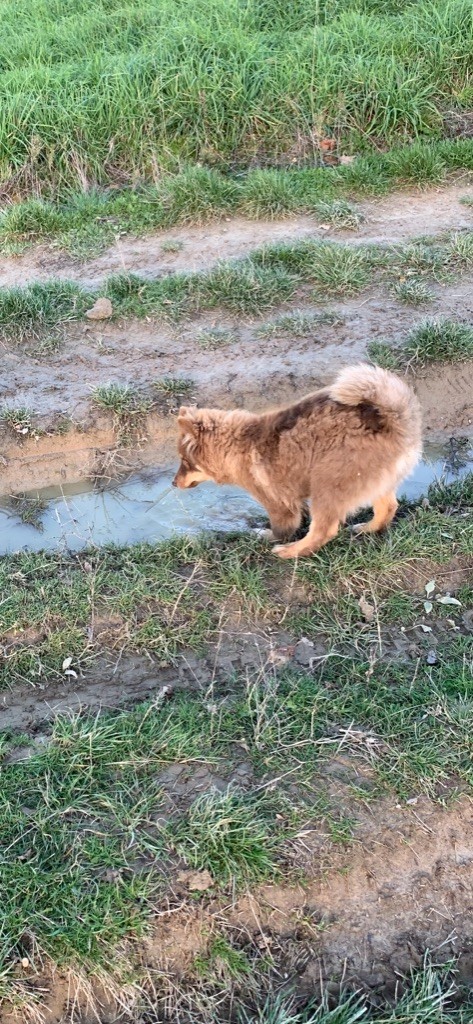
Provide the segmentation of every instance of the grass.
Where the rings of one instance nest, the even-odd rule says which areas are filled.
[[[266,545],[250,536],[216,545],[212,539],[198,542],[178,539],[155,548],[151,545],[99,551],[86,556],[92,569],[83,572],[81,557],[27,554],[5,558],[0,566],[0,582],[4,596],[2,616],[5,657],[1,672],[3,686],[25,678],[34,683],[45,672],[60,676],[62,660],[69,655],[84,665],[95,658],[98,650],[91,623],[92,608],[99,608],[101,618],[113,624],[107,643],[114,647],[157,654],[162,662],[171,662],[183,646],[200,652],[217,634],[228,603],[229,615],[238,613],[244,620],[290,613],[283,598],[271,596],[284,593],[284,580],[295,571],[308,596],[309,605],[291,611],[287,624],[304,636],[306,627],[334,645],[334,650],[344,653],[352,622],[359,622],[360,615],[356,597],[374,587],[380,597],[401,589],[410,565],[414,578],[425,560],[443,564],[471,552],[471,525],[457,510],[470,507],[471,491],[468,475],[455,492],[453,515],[447,506],[424,509],[413,508],[384,539],[350,543],[346,531],[315,558],[285,569],[280,562],[270,557]],[[371,644],[373,627],[366,625],[359,643]],[[200,600],[203,585],[208,599]],[[317,608],[317,617],[311,614],[310,607]]]
[[[238,336],[236,332],[228,329],[215,327],[199,331],[196,336],[196,341],[200,348],[204,350],[214,351],[231,344],[238,342]]]
[[[119,417],[128,416],[134,414],[142,415],[149,411],[151,402],[139,394],[135,388],[130,385],[126,385],[114,382],[94,387],[92,391],[92,398],[96,405],[106,410],[114,413]]]
[[[72,283],[57,281],[44,284],[38,283],[24,287],[6,288],[0,289],[0,336],[5,339],[23,342],[26,339],[35,338],[48,333],[65,323],[81,316],[84,311],[81,288]]]
[[[416,368],[433,363],[457,362],[473,359],[473,326],[446,318],[442,320],[429,319],[412,329],[401,344],[392,346],[382,342],[369,343],[368,353],[372,361],[388,369],[396,370],[407,366]]]
[[[414,306],[416,307],[431,302],[434,296],[431,290],[427,287],[423,281],[415,280],[409,280],[400,282],[394,286],[393,293],[398,300],[405,304]]]
[[[358,228],[365,218],[361,211],[345,200],[334,200],[330,201],[321,201],[315,205],[315,211],[323,221],[339,229],[349,229],[353,230]]]
[[[226,680],[209,670],[209,687],[185,692],[156,689],[154,699],[133,709],[56,718],[46,744],[4,732],[0,818],[3,845],[0,869],[1,995],[31,1009],[35,994],[17,967],[23,960],[34,969],[45,959],[77,971],[107,971],[112,989],[139,978],[136,941],[148,928],[157,907],[165,906],[181,869],[209,872],[213,898],[228,897],[266,879],[292,882],[296,838],[308,828],[319,832],[333,848],[348,848],[357,837],[361,807],[387,792],[402,801],[420,793],[440,797],[451,780],[468,789],[473,785],[471,723],[472,684],[470,643],[462,631],[462,615],[473,599],[468,583],[472,552],[472,478],[429,491],[429,505],[408,506],[388,536],[350,543],[346,534],[313,559],[292,567],[270,559],[266,547],[250,536],[205,539],[54,555],[23,553],[1,559],[3,684],[65,682],[65,671],[91,670],[102,653],[116,657],[118,678],[126,651],[140,652],[161,665],[181,651],[218,650],[229,624],[241,621],[245,633],[283,620],[285,633],[324,644],[326,652],[309,671],[293,663],[278,671],[262,656]],[[254,950],[247,959],[228,937],[209,935],[208,951],[194,965],[198,993],[218,991],[221,979],[243,986],[241,1010],[263,1021],[291,1006],[271,995],[271,953]],[[370,786],[352,797],[349,814],[333,798],[324,771],[343,739],[344,759],[370,766]],[[382,651],[392,635],[409,636],[419,622],[427,623],[438,641],[436,665],[425,660],[433,634],[412,634],[419,651],[412,661]],[[359,596],[368,595],[376,611],[375,622],[361,622]],[[197,767],[208,767],[210,781],[196,798],[192,785]],[[190,788],[176,799],[175,776],[166,771],[177,768],[187,774]],[[439,601],[451,590],[450,567],[454,566],[458,606]],[[249,786],[239,790],[232,779],[243,762]],[[414,988],[410,1007],[431,1005]],[[426,584],[435,579],[430,608],[425,611]],[[432,983],[440,1007],[442,989]],[[97,621],[103,632],[93,638]],[[465,583],[457,586],[463,566]]]
[[[7,98],[0,130],[3,177],[17,190],[53,179],[55,187],[86,187],[98,182],[155,179],[162,169],[191,161],[225,168],[246,166],[251,161],[312,162],[324,151],[320,144],[332,135],[346,152],[419,139],[442,139],[445,109],[468,110],[471,103],[470,67],[472,52],[471,11],[466,0],[420,0],[408,6],[341,0],[314,10],[311,0],[299,0],[296,7],[285,8],[276,0],[242,8],[236,1],[178,7],[169,0],[138,5],[128,0],[111,25],[105,0],[86,13],[75,0],[65,9],[7,1],[4,12],[4,38],[0,49],[2,87]],[[431,155],[430,174],[438,174],[442,156]]]
[[[257,336],[265,338],[279,337],[290,334],[296,337],[312,337],[319,326],[335,326],[343,322],[343,315],[329,311],[310,313],[295,309],[292,313],[283,314],[270,321],[259,326],[256,331]]]
[[[192,389],[194,383],[186,378],[172,377],[167,376],[157,380],[154,382],[154,386],[158,393],[170,397],[174,397],[188,394]]]
[[[117,437],[117,443],[120,447],[132,444],[137,439],[137,432],[142,425],[145,418],[152,408],[153,404],[152,398],[141,394],[133,385],[110,382],[105,384],[96,386],[92,390],[92,400],[96,406],[113,415]]]
[[[16,407],[5,406],[0,411],[0,421],[15,435],[24,438],[31,435],[34,430],[31,411],[27,408],[22,406]]]
[[[208,870],[212,877],[224,883],[235,881],[242,883],[256,882],[276,875],[275,851],[277,846],[272,839],[264,800],[251,800],[236,791],[230,789],[223,792],[211,792],[198,798],[183,818],[168,827],[168,840],[173,850],[192,868]]]
[[[468,270],[473,233],[467,232],[437,242],[390,247],[375,245],[349,246],[309,239],[288,243],[273,243],[253,251],[245,259],[217,263],[207,271],[193,274],[175,273],[153,280],[143,279],[134,274],[110,276],[104,283],[99,293],[87,291],[72,283],[44,283],[21,288],[3,289],[0,294],[0,335],[11,341],[22,342],[29,339],[46,338],[47,344],[61,325],[80,318],[101,293],[110,298],[116,317],[149,317],[174,322],[201,312],[219,309],[242,315],[258,316],[302,295],[302,289],[313,288],[312,294],[316,301],[332,297],[348,297],[360,293],[375,281],[399,287],[400,274],[416,273],[416,296],[425,295],[427,286],[419,277],[444,281],[455,268],[457,273]],[[317,318],[319,323],[327,323],[334,315],[326,311]],[[413,294],[411,285],[402,294]]]

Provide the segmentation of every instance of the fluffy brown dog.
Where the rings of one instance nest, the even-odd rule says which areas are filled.
[[[312,554],[335,536],[348,515],[365,506],[373,506],[374,515],[370,522],[353,527],[357,533],[378,531],[389,525],[397,509],[396,488],[411,472],[420,458],[422,449],[420,408],[414,393],[402,379],[382,369],[364,364],[343,369],[332,385],[316,392],[285,408],[257,415],[242,410],[228,411],[182,407],[178,416],[180,465],[173,482],[174,486],[187,489],[207,480],[240,486],[252,494],[268,511],[274,540],[288,540],[300,527],[305,500],[310,499],[311,521],[307,535],[300,541],[275,546],[274,551],[283,558]]]

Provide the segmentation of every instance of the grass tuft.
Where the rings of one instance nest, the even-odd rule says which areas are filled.
[[[393,291],[395,297],[405,304],[415,306],[419,306],[423,304],[431,302],[434,296],[431,290],[426,286],[424,282],[417,280],[409,280],[398,283],[394,286]]]
[[[172,824],[168,831],[168,840],[174,849],[191,868],[208,870],[215,880],[224,884],[254,882],[274,875],[276,871],[274,842],[271,837],[263,802],[253,801],[234,790],[230,789],[222,793],[215,791],[198,798],[181,820]]]
[[[413,365],[424,365],[430,362],[451,362],[465,360],[473,358],[473,327],[448,319],[443,320],[428,320],[416,327],[409,333],[402,349],[403,358]]]

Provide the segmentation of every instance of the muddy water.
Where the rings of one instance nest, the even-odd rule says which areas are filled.
[[[178,534],[194,535],[206,531],[231,531],[248,529],[264,520],[264,510],[244,492],[237,488],[206,484],[186,492],[171,488],[172,472],[157,472],[134,476],[108,490],[95,490],[88,481],[60,489],[50,488],[27,495],[23,507],[32,523],[23,521],[16,507],[5,500],[0,506],[0,554],[24,551],[78,550],[90,546],[133,544],[140,541],[161,541]],[[427,446],[425,460],[417,468],[413,476],[402,485],[399,493],[411,499],[416,499],[427,491],[429,484],[436,480],[451,481],[464,474],[473,465],[472,450],[459,460],[452,456],[452,452],[437,446]]]

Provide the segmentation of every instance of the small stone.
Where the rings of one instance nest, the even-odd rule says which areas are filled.
[[[294,655],[295,660],[299,665],[306,666],[310,666],[315,653],[314,643],[306,638],[301,638],[295,646]]]
[[[109,319],[113,314],[113,308],[110,299],[103,297],[99,297],[90,309],[86,311],[85,316],[90,320],[102,320]]]
[[[23,969],[27,969],[30,965],[30,963],[27,957],[23,957],[21,961],[21,965]]]
[[[177,881],[182,884],[185,884],[190,891],[201,892],[205,891],[214,886],[214,880],[210,873],[206,870],[200,871],[183,870],[177,876]]]
[[[428,665],[435,665],[437,662],[437,656],[435,650],[430,650],[427,655],[426,657],[426,661]]]

